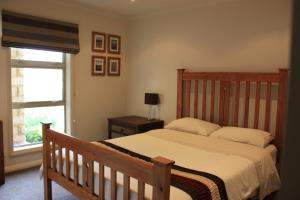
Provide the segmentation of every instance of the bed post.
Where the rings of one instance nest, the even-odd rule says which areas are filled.
[[[274,142],[278,149],[278,160],[279,162],[281,157],[281,153],[283,142],[283,136],[284,130],[285,118],[286,112],[285,114],[286,106],[287,94],[288,74],[288,69],[279,69],[279,80],[278,97],[277,106],[276,133],[275,141]]]
[[[163,158],[164,157],[157,157],[152,159],[154,166],[154,172],[153,176],[154,182],[153,187],[153,195],[152,199],[155,200],[169,200],[170,196],[171,173],[171,169],[172,165],[176,162]]]
[[[43,169],[44,187],[44,200],[52,200],[52,183],[51,179],[48,178],[48,168],[50,168],[51,167],[50,162],[51,162],[50,157],[50,143],[47,139],[47,132],[50,128],[51,123],[42,123],[43,141]]]
[[[177,69],[177,114],[176,118],[178,119],[183,117],[183,74],[185,70],[186,69]]]

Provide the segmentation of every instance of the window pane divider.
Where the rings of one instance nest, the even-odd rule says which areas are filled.
[[[12,104],[12,108],[14,109],[27,108],[44,107],[60,106],[65,105],[65,101],[42,101],[38,102],[13,102]]]
[[[12,67],[19,68],[41,68],[60,69],[65,68],[65,64],[63,61],[62,63],[54,62],[36,61],[20,60],[12,59],[11,62]]]

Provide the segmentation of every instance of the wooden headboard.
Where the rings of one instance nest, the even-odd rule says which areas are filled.
[[[177,108],[177,118],[188,117],[198,118],[225,126],[231,126],[246,127],[260,129],[272,132],[272,128],[274,128],[274,133],[275,138],[273,143],[276,145],[280,154],[282,146],[283,132],[285,117],[286,94],[288,77],[288,69],[279,69],[279,73],[250,73],[228,72],[190,72],[183,69],[178,69]]]

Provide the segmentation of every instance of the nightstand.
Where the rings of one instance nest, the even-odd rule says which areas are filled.
[[[115,133],[127,136],[130,135],[146,132],[155,129],[159,129],[164,127],[164,121],[162,120],[148,120],[147,118],[138,116],[123,116],[125,117],[109,118],[108,121],[108,138],[111,139],[112,137],[112,133]]]

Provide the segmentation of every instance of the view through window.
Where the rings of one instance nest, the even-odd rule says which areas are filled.
[[[65,130],[65,96],[66,98],[65,91],[65,75],[66,68],[65,53],[47,51],[11,48],[11,83],[12,105],[13,137],[14,151],[21,147],[30,147],[35,144],[40,144],[42,141],[42,131],[41,122],[52,122],[52,128],[63,133]]]

